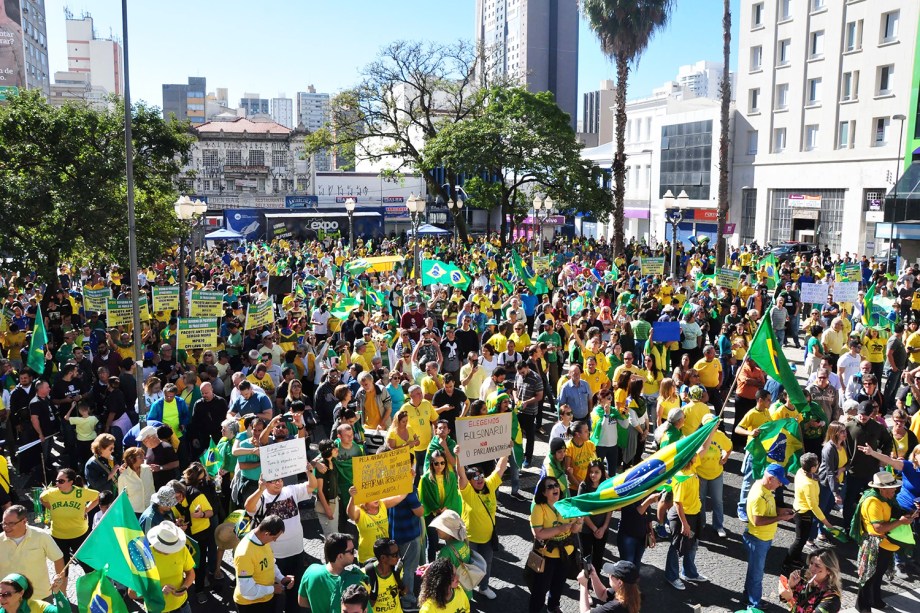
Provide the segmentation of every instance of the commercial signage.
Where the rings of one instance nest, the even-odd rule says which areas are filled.
[[[409,212],[407,207],[403,205],[403,206],[383,206],[384,218],[389,221],[399,219],[409,220]]]
[[[883,200],[879,199],[872,199],[868,201],[868,206],[867,211],[882,211]]]
[[[694,209],[693,214],[693,219],[696,221],[717,221],[718,215],[717,209]]]
[[[797,208],[820,209],[822,200],[821,196],[817,196],[798,194],[790,194],[788,198],[788,205],[792,208]]]
[[[382,199],[382,203],[401,203],[405,201],[405,196],[383,196]]]
[[[299,208],[316,207],[318,204],[318,197],[310,195],[311,196],[285,196],[285,208]]]
[[[262,218],[259,211],[251,209],[238,209],[236,210],[225,210],[224,214],[225,222],[225,227],[241,234],[247,240],[254,240],[260,238],[263,234]]]
[[[269,170],[268,166],[252,165],[225,165],[223,167],[225,175],[234,174],[268,174]]]
[[[255,179],[235,179],[235,186],[237,187],[256,188],[258,185],[258,181]]]
[[[728,235],[732,235],[735,233],[736,229],[736,223],[725,223],[724,228],[724,234]]]
[[[19,89],[25,85],[24,51],[20,7],[20,2],[5,2],[6,9],[0,13],[0,101],[4,100],[10,95],[17,93]]]

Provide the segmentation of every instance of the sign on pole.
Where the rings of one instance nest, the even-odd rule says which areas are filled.
[[[266,445],[260,447],[260,461],[262,472],[262,478],[266,481],[282,478],[303,473],[307,470],[306,438],[295,438],[277,443]]]
[[[109,327],[115,327],[125,325],[131,325],[133,322],[133,299],[114,299],[110,298],[106,300],[106,322]],[[142,294],[138,302],[141,321],[148,321],[150,317],[148,308],[146,295]]]
[[[457,441],[459,446],[458,465],[463,466],[500,458],[506,456],[511,448],[511,435],[512,417],[511,413],[498,413],[492,415],[460,418],[456,420]]]
[[[861,266],[857,263],[852,264],[846,264],[835,266],[835,278],[837,281],[850,282],[856,281],[857,282],[862,280]],[[837,299],[835,293],[835,301]]]
[[[803,283],[801,287],[801,301],[804,303],[822,303],[826,302],[829,287],[827,284],[807,283]]]
[[[663,255],[659,257],[644,257],[640,259],[641,267],[641,275],[658,274],[664,274],[664,263],[665,259]]]
[[[740,284],[741,271],[738,271],[723,267],[718,269],[716,277],[716,285],[728,289],[737,290]]]
[[[178,311],[179,307],[179,292],[180,288],[177,284],[172,286],[152,286],[152,305],[153,311],[158,312]]]
[[[217,346],[218,325],[216,318],[180,318],[178,321],[177,334],[177,349],[210,349]]]
[[[245,325],[245,330],[262,327],[263,326],[270,325],[274,322],[273,307],[273,301],[269,299],[254,305],[250,303],[247,308],[247,313]]]
[[[85,289],[83,293],[83,303],[85,311],[92,311],[100,314],[106,312],[107,306],[107,300],[111,298],[111,289],[107,287],[99,289]]]
[[[357,490],[354,500],[356,504],[383,499],[387,497],[409,493],[413,488],[413,481],[412,470],[413,456],[403,448],[367,456],[357,456],[352,459],[353,471],[353,482]]]
[[[223,293],[216,291],[196,291],[191,292],[190,310],[189,313],[192,317],[223,317],[224,313],[223,302]]]
[[[551,256],[547,255],[543,256],[535,255],[533,257],[533,269],[535,274],[541,274],[548,273],[550,270]]]

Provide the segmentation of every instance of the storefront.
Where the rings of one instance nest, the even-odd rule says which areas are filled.
[[[770,213],[769,242],[774,245],[789,241],[794,241],[828,245],[833,253],[840,253],[846,190],[789,190],[777,189],[770,192]]]

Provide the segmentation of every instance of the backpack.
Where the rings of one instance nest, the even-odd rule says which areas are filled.
[[[376,570],[377,561],[376,558],[372,558],[364,565],[363,569],[366,575],[369,588],[368,592],[369,596],[369,601],[372,605],[375,604],[378,598],[378,576]],[[393,572],[397,584],[401,589],[402,583],[402,564],[400,559]]]

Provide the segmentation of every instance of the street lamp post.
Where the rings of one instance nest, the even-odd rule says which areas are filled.
[[[904,122],[907,117],[903,114],[895,114],[891,119],[899,121],[899,138],[898,153],[896,163],[896,168],[894,188],[894,204],[889,229],[889,240],[888,255],[886,267],[888,273],[891,273],[892,257],[894,251],[893,246],[894,228],[897,214],[898,196],[898,185],[900,177],[900,171],[903,164],[902,157],[902,150],[904,129]]]
[[[419,228],[422,216],[425,210],[426,202],[423,198],[411,194],[407,201],[407,206],[413,226],[413,255],[414,275],[416,280],[420,280],[421,276],[419,256]]]
[[[353,256],[354,252],[354,230],[353,217],[356,205],[356,202],[354,198],[347,198],[345,202],[345,207],[348,215],[349,227],[349,254]]]
[[[543,245],[544,239],[542,231],[542,223],[552,212],[554,202],[549,195],[544,200],[538,196],[533,200],[534,215],[537,227],[538,253],[541,257],[543,254]],[[541,216],[541,211],[545,214]]]
[[[453,248],[456,249],[459,242],[458,225],[457,220],[463,208],[464,204],[458,193],[457,200],[449,199],[447,204],[453,215],[454,221],[454,231],[453,242],[454,240]]]
[[[650,248],[652,245],[652,219],[651,215],[652,199],[652,166],[654,151],[651,149],[645,149],[640,152],[649,156],[648,177],[647,176],[648,184],[648,207],[647,211],[648,217],[647,221],[648,225],[648,232],[647,243]]]
[[[199,200],[191,200],[187,195],[181,195],[174,204],[175,211],[178,219],[187,223],[191,221],[193,230],[207,209],[207,204]],[[180,287],[179,302],[179,317],[187,317],[187,311],[186,297],[187,293],[187,283],[185,267],[185,238],[183,234],[179,241],[178,257],[179,263],[178,271]]]
[[[664,195],[663,200],[667,221],[671,224],[672,230],[670,268],[670,278],[675,282],[677,278],[676,272],[677,268],[677,239],[678,227],[683,219],[683,212],[678,208],[673,208],[675,197],[669,189]]]

